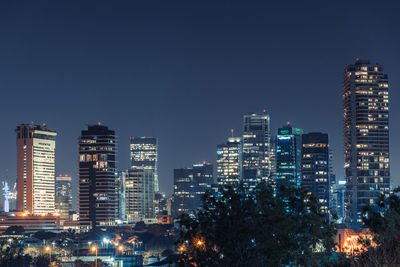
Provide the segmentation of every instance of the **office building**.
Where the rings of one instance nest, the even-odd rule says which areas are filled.
[[[105,225],[114,225],[118,215],[118,192],[116,174],[116,139],[115,132],[104,126],[99,123],[98,125],[88,125],[86,130],[83,130],[78,140],[79,150],[79,210],[80,224],[84,227],[92,228]]]
[[[45,125],[36,125],[32,123],[30,124],[23,124],[17,127],[15,131],[17,136],[16,140],[17,150],[17,209],[20,211],[27,211],[31,214],[43,214],[54,213],[55,209],[55,144],[56,132],[51,130]]]
[[[154,171],[154,188],[155,192],[159,192],[158,170],[157,165],[158,167],[158,145],[157,138],[151,137],[130,137],[130,150],[131,168],[140,169],[148,169]]]
[[[275,181],[278,188],[281,186],[292,187],[300,187],[301,185],[301,141],[302,129],[292,127],[289,122],[287,125],[283,127],[278,129],[278,134],[276,138],[276,176]]]
[[[270,117],[264,109],[263,114],[250,113],[243,116],[243,125],[242,170],[242,177],[243,183],[253,189],[260,181],[269,181],[271,174],[271,169],[270,128]]]
[[[362,226],[362,220],[361,218],[363,207],[369,205],[376,204],[381,194],[388,196],[390,191],[389,129],[389,121],[388,76],[383,71],[383,66],[378,64],[372,64],[368,61],[357,59],[355,63],[347,66],[344,72],[343,101],[344,109],[344,148],[346,184],[346,199],[347,211],[346,221],[350,227],[358,227]]]
[[[155,201],[154,180],[154,171],[151,169],[143,169],[131,169],[126,171],[125,182],[125,216],[128,223],[135,223],[141,221],[145,221],[149,219],[155,219],[155,206],[154,199]]]
[[[70,220],[70,216],[69,215],[70,211],[72,211],[72,178],[67,174],[63,175],[61,174],[56,177],[55,188],[55,211],[59,213],[60,217],[61,225],[65,221]]]
[[[240,137],[229,137],[225,144],[221,144],[217,146],[217,180],[218,184],[222,186],[227,185],[236,185],[240,183],[241,179],[241,166],[242,158],[241,160],[242,150],[242,143]]]
[[[190,168],[174,169],[174,184],[173,207],[173,215],[176,217],[184,213],[191,214],[195,214],[202,204],[202,197],[206,191],[210,190],[213,183],[213,165],[209,163],[204,162],[200,164],[195,164]]]
[[[329,149],[328,134],[316,132],[302,134],[302,166],[301,170],[302,174],[302,187],[306,190],[314,194],[323,212],[327,213],[330,206],[329,204],[330,180],[331,173],[330,172],[330,154]]]

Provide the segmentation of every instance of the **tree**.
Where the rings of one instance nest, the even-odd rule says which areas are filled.
[[[203,205],[196,219],[184,214],[180,219],[180,237],[177,243],[180,254],[178,262],[181,266],[193,265],[198,266],[272,266],[299,265],[307,266],[318,265],[322,259],[322,254],[314,253],[317,245],[330,253],[334,247],[334,238],[335,232],[333,224],[329,223],[327,214],[322,213],[314,196],[300,189],[283,187],[276,191],[271,186],[261,182],[250,194],[242,185],[237,190],[231,187],[221,188],[219,197],[206,193],[203,198]]]
[[[2,234],[7,235],[20,235],[24,234],[25,230],[24,227],[20,226],[11,226],[6,229],[6,231]]]
[[[382,195],[377,204],[364,207],[363,214],[363,222],[370,230],[373,236],[373,242],[363,242],[363,245],[367,250],[357,255],[355,255],[348,260],[351,266],[400,266],[400,198],[398,194],[400,191],[400,186],[387,199]]]

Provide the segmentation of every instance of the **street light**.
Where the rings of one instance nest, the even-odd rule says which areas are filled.
[[[92,246],[90,250],[91,250],[92,253],[96,253],[96,256],[95,267],[97,267],[97,262],[98,252],[98,248],[96,246]]]
[[[51,247],[50,246],[46,246],[45,248],[45,252],[49,253],[49,257],[50,263],[51,265]]]

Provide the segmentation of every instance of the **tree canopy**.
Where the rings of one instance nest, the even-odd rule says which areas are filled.
[[[260,183],[256,188],[249,193],[243,186],[235,189],[231,187],[221,188],[219,197],[207,192],[203,198],[203,205],[195,219],[185,214],[180,219],[180,237],[177,244],[180,255],[178,262],[181,266],[282,266],[290,264],[297,265],[318,265],[321,260],[322,253],[312,253],[318,250],[328,252],[334,248],[334,226],[329,222],[327,214],[322,213],[314,196],[300,189],[283,187],[278,190],[264,183]]]

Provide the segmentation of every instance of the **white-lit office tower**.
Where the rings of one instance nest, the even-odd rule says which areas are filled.
[[[241,168],[242,142],[240,137],[229,137],[226,143],[217,146],[217,183],[220,185],[238,185],[241,180]]]
[[[55,144],[56,132],[51,130],[46,125],[37,125],[33,124],[23,124],[17,127],[15,131],[17,135],[16,141],[17,149],[17,209],[27,211],[32,214],[54,213],[55,209]]]
[[[378,64],[372,64],[368,61],[360,60],[357,59],[355,63],[347,66],[344,72],[343,101],[344,111],[344,147],[346,186],[346,210],[347,214],[346,219],[347,224],[352,227],[359,227],[362,223],[361,217],[364,206],[368,205],[377,204],[381,194],[388,196],[390,191],[389,128],[389,119],[388,76],[383,71],[383,66]]]
[[[158,143],[157,138],[151,137],[130,137],[130,151],[131,169],[148,169],[154,171],[154,191],[157,192],[159,191],[158,170]]]
[[[260,181],[269,181],[271,176],[271,151],[270,144],[271,140],[270,129],[270,116],[265,111],[261,114],[251,113],[244,115],[243,122],[243,136],[242,143],[243,147],[242,154],[242,175],[243,183],[253,189]]]

